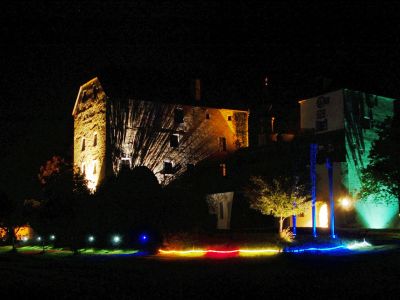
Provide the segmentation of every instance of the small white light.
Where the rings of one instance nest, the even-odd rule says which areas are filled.
[[[37,241],[41,241],[43,239],[40,237],[41,236],[37,237]]]
[[[112,238],[114,239],[112,239],[114,244],[116,244],[120,243],[121,239],[120,236],[117,235]]]
[[[28,242],[28,237],[24,236],[22,237],[22,241],[26,242],[27,240]]]
[[[93,237],[92,235],[88,237],[88,241],[91,243],[94,242],[95,239],[94,236]]]
[[[55,240],[55,235],[50,235],[50,240]]]
[[[351,206],[351,202],[348,198],[345,198],[341,199],[340,203],[343,208],[349,208]]]

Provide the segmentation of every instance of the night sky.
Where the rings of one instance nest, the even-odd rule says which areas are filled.
[[[284,1],[253,6],[247,1],[216,2],[200,1],[195,4],[183,1],[181,5],[155,1],[118,1],[112,5],[91,1],[80,4],[58,2],[44,5],[30,2],[9,5],[0,4],[0,41],[1,45],[0,68],[0,189],[5,190],[12,199],[18,200],[40,196],[37,175],[40,166],[53,155],[71,156],[73,120],[71,114],[79,85],[98,75],[108,94],[117,97],[134,97],[146,100],[161,100],[189,103],[191,99],[191,81],[195,78],[202,78],[204,100],[209,104],[256,108],[263,102],[272,103],[278,118],[294,127],[286,120],[296,116],[297,100],[338,88],[345,87],[400,99],[400,37],[399,6],[396,1],[370,5],[337,1],[322,4],[314,1],[300,4],[289,4]],[[268,76],[268,92],[263,84]]]

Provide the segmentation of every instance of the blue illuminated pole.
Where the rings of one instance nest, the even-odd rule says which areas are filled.
[[[330,210],[330,226],[331,238],[336,238],[335,231],[335,223],[334,206],[333,187],[333,168],[332,163],[328,157],[326,160],[326,167],[328,171],[329,190]]]
[[[293,234],[295,237],[297,233],[296,226],[297,226],[296,221],[296,215],[294,215],[292,216],[293,230]]]
[[[317,144],[311,144],[310,147],[310,167],[311,187],[311,194],[312,214],[312,231],[313,237],[317,237],[316,224],[316,165],[317,149]]]

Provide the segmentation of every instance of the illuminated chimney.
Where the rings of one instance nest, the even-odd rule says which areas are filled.
[[[196,101],[200,101],[201,99],[201,83],[200,79],[195,79],[194,89],[194,93],[195,99]]]

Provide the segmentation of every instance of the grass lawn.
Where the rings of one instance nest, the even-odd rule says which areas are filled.
[[[201,259],[178,259],[162,256],[139,257],[130,255],[52,255],[0,253],[0,293],[4,296],[16,299],[37,297],[44,298],[113,298],[117,299],[170,298],[200,299],[211,298],[235,298],[248,299],[254,296],[269,298],[310,298],[340,298],[347,299],[351,297],[385,298],[397,298],[400,291],[398,283],[400,272],[400,252],[396,246],[385,250],[379,246],[377,251],[359,253],[354,255],[342,254],[331,255],[327,254],[314,255],[309,253],[296,254],[284,253],[278,255],[259,258]]]

